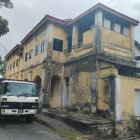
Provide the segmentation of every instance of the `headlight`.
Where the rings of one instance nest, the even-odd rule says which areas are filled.
[[[39,102],[39,99],[35,99],[35,102]]]
[[[32,108],[37,108],[37,106],[33,105],[32,104]]]

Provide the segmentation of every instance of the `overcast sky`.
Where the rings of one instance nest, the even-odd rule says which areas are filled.
[[[47,14],[62,19],[70,18],[74,18],[91,7],[100,2],[101,3],[106,4],[110,2],[112,2],[111,3],[107,5],[111,8],[129,16],[139,21],[140,21],[140,0],[130,0],[132,1],[124,0],[113,0],[115,1],[109,0],[22,0],[13,0],[14,5],[14,9],[8,9],[4,8],[0,9],[0,16],[2,16],[8,20],[9,21],[9,25],[10,31],[9,33],[2,37],[0,37],[0,55],[5,56],[6,52],[1,46],[2,44],[5,48],[6,46],[7,53],[17,44],[21,42],[21,41],[34,26]],[[135,39],[139,41],[140,43],[140,26],[138,26],[135,31]]]

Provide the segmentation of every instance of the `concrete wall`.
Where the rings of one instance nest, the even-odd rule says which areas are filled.
[[[119,80],[120,82],[120,87],[118,87],[120,91],[120,93],[121,93],[119,98],[120,102],[120,109],[119,111],[121,112],[120,116],[121,114],[120,118],[123,119],[129,119],[136,114],[134,114],[135,110],[135,91],[136,89],[140,89],[140,79],[125,77],[120,76],[117,78],[121,80]],[[117,82],[116,84],[118,84]]]

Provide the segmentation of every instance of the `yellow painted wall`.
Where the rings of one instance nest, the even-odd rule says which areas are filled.
[[[106,28],[102,28],[102,37],[103,47],[103,51],[104,51],[113,55],[127,58],[129,59],[132,58],[132,54],[131,52],[132,48],[130,36],[126,36],[119,33],[113,31]]]
[[[35,35],[34,36],[34,37],[25,44],[24,49],[24,61],[23,65],[24,69],[28,68],[29,67],[32,65],[34,65],[42,63],[42,62],[45,58],[45,50],[44,52],[40,52],[39,50],[38,55],[35,56],[35,50],[36,46],[40,45],[42,41],[46,40],[45,41],[47,42],[46,37],[46,29],[47,31],[46,27],[43,31],[41,31]],[[25,63],[25,55],[28,51],[28,54],[30,50],[33,50],[33,54],[31,59],[28,59]],[[47,45],[46,43],[44,47],[46,50]]]
[[[15,54],[11,55],[6,61],[6,67],[7,65],[6,70],[6,78],[11,79],[18,79],[21,72],[22,67],[21,63],[22,65],[22,57]],[[18,59],[18,64],[16,67],[16,63]],[[13,68],[13,64],[15,61],[15,65]],[[10,65],[12,65],[11,69],[10,70]]]
[[[109,97],[108,92],[107,94],[105,90],[106,78],[107,78],[111,76],[113,76],[117,75],[117,69],[113,67],[109,67],[111,68],[102,69],[101,68],[99,72],[98,70],[98,77],[97,82],[98,82],[97,86],[98,84],[98,109],[103,110],[108,110],[109,108],[109,104],[108,106],[109,101]]]
[[[63,49],[64,51],[67,47],[67,35],[65,30],[63,30],[65,29],[57,25],[54,25],[53,30],[52,38],[54,38],[58,39],[63,40]],[[65,56],[63,52],[58,52],[54,50],[52,54],[52,60],[54,60],[58,62],[65,62],[66,61],[65,58],[66,60]]]
[[[77,104],[81,103],[85,104],[87,103],[91,103],[91,78],[92,74],[91,73],[83,72],[78,73],[80,74],[76,74],[78,75],[74,77],[74,82],[73,87],[74,85],[73,89],[74,87],[74,93],[72,95],[72,104]]]
[[[120,93],[121,97],[120,95],[121,110],[122,114],[121,112],[121,117],[122,119],[126,119],[133,116],[134,115],[135,101],[135,89],[140,89],[140,79],[132,78],[124,77],[120,77],[120,85],[121,85],[120,89],[121,95]]]
[[[95,28],[91,30],[89,30],[83,33],[83,45],[85,45],[91,43],[95,41]]]

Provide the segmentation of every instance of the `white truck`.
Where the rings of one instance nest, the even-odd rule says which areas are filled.
[[[38,109],[39,100],[37,86],[35,83],[28,82],[22,81],[11,80],[5,79],[0,79],[0,115],[4,116],[7,115],[16,115],[21,116],[26,118],[26,122],[31,123],[33,122],[33,118],[36,113],[37,113]]]

